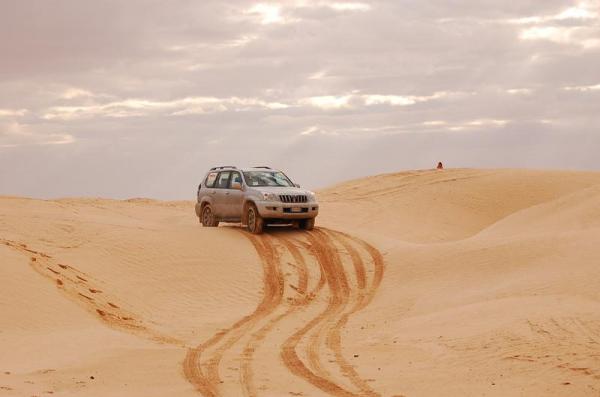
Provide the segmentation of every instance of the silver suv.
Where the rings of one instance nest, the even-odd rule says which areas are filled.
[[[247,227],[251,233],[261,234],[266,224],[288,224],[293,223],[306,230],[313,230],[319,207],[314,194],[293,183],[283,172],[266,167],[257,167],[240,169],[233,166],[212,167],[198,188],[195,212],[204,227],[217,227],[220,221],[236,223],[240,222]]]

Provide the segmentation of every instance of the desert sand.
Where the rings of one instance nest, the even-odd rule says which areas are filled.
[[[262,236],[252,236],[235,224],[203,229],[195,216],[192,202],[165,202],[143,199],[124,200],[82,199],[39,200],[0,196],[0,396],[505,396],[600,396],[600,172],[450,169],[414,171],[380,175],[343,183],[318,192],[321,208],[316,230],[310,233],[286,228],[271,228]]]

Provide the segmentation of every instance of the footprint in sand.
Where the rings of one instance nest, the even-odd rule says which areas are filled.
[[[81,293],[79,293],[77,294],[91,301],[95,300],[93,298]]]

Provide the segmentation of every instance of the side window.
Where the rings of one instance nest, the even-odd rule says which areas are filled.
[[[240,173],[236,172],[232,172],[231,177],[231,184],[228,186],[232,186],[233,183],[236,182],[240,184],[241,186],[242,182],[242,181]]]
[[[222,172],[220,173],[218,178],[217,179],[216,188],[227,188],[229,184],[229,181],[231,174],[230,170],[226,172]]]
[[[214,186],[214,184],[218,174],[217,172],[212,172],[208,174],[208,175],[205,182],[205,186],[209,188],[213,188]]]

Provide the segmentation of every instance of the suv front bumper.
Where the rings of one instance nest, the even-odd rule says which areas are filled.
[[[275,201],[261,201],[259,202],[255,202],[255,204],[261,217],[269,219],[302,219],[313,218],[317,216],[319,211],[319,207],[318,203],[283,203]]]

